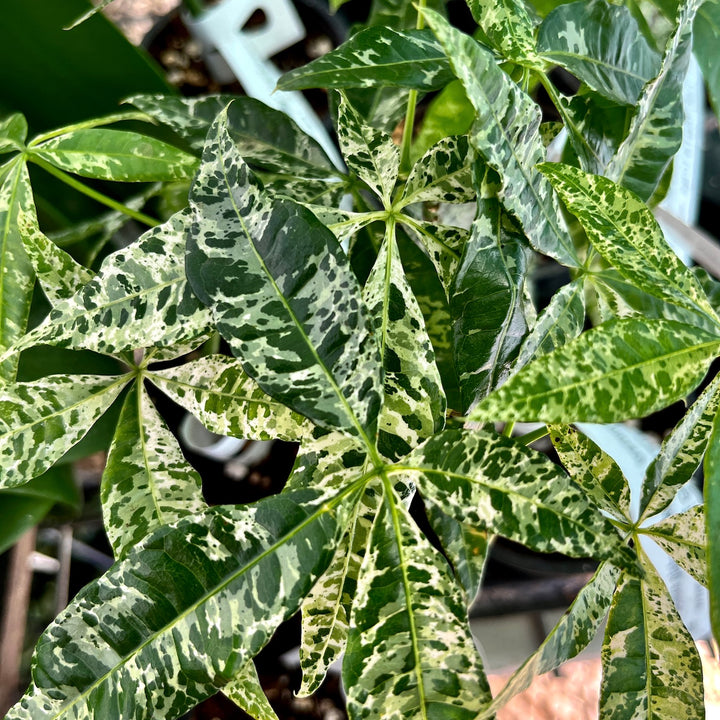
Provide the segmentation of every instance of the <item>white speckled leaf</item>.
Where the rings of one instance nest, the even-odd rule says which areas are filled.
[[[130,376],[52,375],[33,382],[0,385],[0,487],[13,487],[28,481],[46,471],[86,434],[95,421],[107,410],[129,379]]]
[[[341,245],[347,246],[360,229],[377,220],[385,219],[382,213],[370,212],[355,212],[340,210],[334,207],[319,205],[308,203],[303,203],[315,216],[319,220],[331,230]]]
[[[649,208],[633,193],[602,176],[591,175],[568,165],[545,163],[539,169],[550,181],[569,210],[576,216],[596,250],[626,277],[641,289],[670,303],[681,305],[693,311],[707,314],[715,323],[720,323],[699,282],[668,245],[661,229]]]
[[[444,47],[455,73],[462,83],[477,114],[477,118],[469,136],[470,142],[487,164],[500,175],[503,184],[499,197],[508,211],[517,217],[533,247],[540,252],[554,258],[564,265],[575,266],[580,264],[571,239],[566,230],[555,198],[550,185],[534,166],[545,159],[545,151],[538,130],[541,118],[540,108],[497,65],[491,53],[472,38],[453,28],[437,14],[426,11],[427,20]]]
[[[270,497],[251,506],[220,506],[158,530],[98,580],[85,587],[44,633],[33,658],[32,683],[25,697],[7,714],[7,720],[36,720],[43,717],[58,720],[106,720],[120,717],[124,720],[175,719],[227,684],[266,643],[279,624],[293,613],[331,559],[336,545],[336,526],[330,506],[317,504],[313,492]]]
[[[395,460],[404,455],[444,426],[446,403],[432,345],[426,331],[422,313],[405,277],[395,238],[394,223],[389,223],[384,241],[363,291],[363,300],[374,320],[385,372],[384,400],[378,423],[378,449],[383,456]]]
[[[174,216],[164,224],[147,232],[127,248],[111,254],[103,262],[95,278],[72,297],[56,305],[44,322],[20,341],[19,346],[23,348],[42,343],[77,349],[81,348],[108,353],[116,353],[154,345],[171,346],[190,340],[205,332],[210,324],[210,314],[193,295],[186,280],[183,263],[185,234],[190,212],[186,210]]]
[[[609,563],[602,563],[592,579],[580,592],[569,608],[554,627],[540,646],[511,677],[506,684],[494,698],[492,703],[488,708],[477,720],[488,720],[513,697],[528,688],[536,677],[556,669],[564,662],[574,657],[590,643],[598,631],[607,613],[620,571]]]
[[[628,8],[603,2],[588,2],[581,0],[557,7],[546,17],[538,31],[538,51],[544,59],[562,66],[594,90],[617,102],[631,105],[637,102],[644,85],[660,71],[660,56],[649,44],[638,28],[637,22]]]
[[[381,402],[382,370],[375,336],[349,263],[332,233],[301,205],[266,194],[236,150],[227,130],[226,114],[220,114],[209,134],[201,168],[190,195],[195,221],[188,239],[186,265],[188,278],[195,292],[211,309],[220,331],[245,369],[265,392],[324,427],[345,429],[361,438],[372,431]]]
[[[289,441],[298,441],[309,437],[312,431],[312,424],[305,418],[269,396],[244,372],[241,362],[235,359],[218,355],[212,355],[168,369],[149,371],[147,378],[177,403],[194,415],[213,433],[257,440],[279,439]]]
[[[472,420],[516,420],[554,423],[591,422],[616,422],[649,414],[685,397],[701,381],[711,362],[720,351],[720,337],[715,333],[673,321],[629,318],[607,322],[584,333],[575,341],[533,361],[477,406],[470,416]]]
[[[278,720],[277,716],[269,702],[260,683],[254,663],[251,659],[230,682],[223,686],[222,691],[225,696],[231,700],[255,720]]]
[[[22,150],[27,137],[28,127],[25,117],[19,113],[13,113],[0,120],[0,153],[11,152],[17,150]]]
[[[559,552],[576,557],[592,556],[624,564],[628,562],[627,553],[612,525],[586,499],[580,490],[560,468],[543,455],[528,448],[514,440],[488,432],[452,429],[434,436],[403,460],[399,468],[417,480],[418,489],[426,501],[435,504],[458,521],[508,538],[541,552]]]
[[[371,533],[370,543],[361,568],[352,611],[350,633],[343,665],[343,681],[348,694],[348,714],[351,719],[416,720],[435,717],[450,720],[471,720],[491,698],[480,660],[467,624],[466,606],[445,559],[429,544],[387,481],[383,503]]]
[[[584,435],[574,427],[562,425],[554,425],[549,427],[550,438],[561,461],[572,478],[601,509],[626,522],[631,522],[630,513],[630,489],[622,472],[615,461],[588,437]]]
[[[122,130],[90,128],[77,130],[50,139],[33,148],[32,153],[62,170],[90,178],[131,182],[147,182],[190,179],[197,170],[198,162],[197,158],[156,138]]]
[[[101,499],[105,529],[116,558],[123,557],[150,533],[164,525],[168,525],[190,514],[201,512],[207,507],[202,494],[200,477],[185,459],[176,440],[153,405],[140,383],[135,383],[126,397],[109,452],[101,483]]]
[[[672,501],[679,489],[688,482],[699,467],[709,442],[714,419],[720,405],[720,377],[716,377],[703,392],[673,430],[664,440],[659,453],[646,470],[643,484],[639,510],[641,519],[646,519],[664,510]]]
[[[683,117],[682,88],[691,53],[692,41],[692,24],[698,8],[704,0],[684,0],[679,6],[675,30],[668,39],[659,73],[645,85],[640,96],[626,136],[605,173],[607,177],[630,189],[646,202],[652,196],[672,158],[681,145]]]
[[[344,94],[340,93],[338,107],[338,120],[337,133],[343,156],[350,170],[356,173],[382,200],[388,210],[391,205],[391,196],[398,176],[400,160],[400,150],[388,134],[366,124],[360,115],[350,104]]]
[[[600,700],[600,720],[627,720],[638,718],[682,718],[686,720],[703,720],[705,716],[703,697],[702,665],[694,641],[684,626],[665,586],[645,555],[641,553],[645,575],[643,579],[623,575],[614,597],[607,624],[602,653],[603,675]]]

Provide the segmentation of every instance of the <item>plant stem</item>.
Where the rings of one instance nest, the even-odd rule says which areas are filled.
[[[154,227],[160,224],[160,221],[141,212],[134,210],[119,202],[88,186],[61,170],[55,167],[41,158],[33,154],[29,154],[27,158],[61,181],[74,189],[104,205],[120,212],[150,227]]]
[[[528,433],[518,438],[520,442],[526,445],[529,445],[538,440],[548,435],[549,431],[547,427],[543,426],[534,431]]]
[[[515,421],[510,421],[505,424],[502,434],[507,437],[511,437],[515,425]]]

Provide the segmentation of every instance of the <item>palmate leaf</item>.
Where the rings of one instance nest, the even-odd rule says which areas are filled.
[[[398,176],[400,159],[399,149],[388,134],[367,125],[342,93],[341,93],[338,105],[338,138],[343,155],[350,170],[356,173],[383,201],[386,208],[391,207],[391,196]]]
[[[395,460],[407,453],[443,426],[446,403],[431,341],[427,334],[421,310],[405,277],[395,238],[394,224],[389,222],[387,232],[376,262],[363,290],[363,300],[374,320],[385,373],[384,400],[378,423],[378,449],[383,456]]]
[[[615,461],[588,437],[573,427],[567,426],[555,425],[549,427],[551,441],[561,461],[573,479],[601,509],[624,521],[631,522],[630,513],[630,489],[621,470]]]
[[[452,429],[434,436],[403,460],[397,469],[416,480],[419,491],[428,503],[433,503],[460,522],[501,535],[541,552],[559,552],[576,557],[594,556],[599,559],[611,559],[618,564],[627,566],[629,554],[611,524],[591,505],[563,471],[544,456],[511,439],[488,432]]]
[[[304,207],[286,199],[273,199],[266,195],[238,153],[227,130],[227,115],[221,113],[209,133],[202,166],[189,196],[195,220],[187,245],[187,274],[194,291],[210,307],[220,330],[248,373],[265,392],[324,427],[345,429],[361,438],[372,432],[381,401],[382,370],[375,336],[349,264],[334,236]]]
[[[554,423],[591,422],[615,422],[646,415],[685,397],[702,379],[710,363],[720,350],[720,337],[715,333],[674,321],[629,318],[607,322],[585,333],[571,343],[533,361],[477,406],[470,416],[472,420],[518,420]]]
[[[499,173],[502,180],[502,187],[499,197],[507,209],[518,218],[528,239],[534,248],[566,265],[575,266],[580,264],[572,242],[565,228],[549,183],[535,169],[535,165],[544,159],[545,153],[538,131],[541,117],[539,107],[498,67],[492,54],[470,37],[456,30],[440,17],[430,11],[425,11],[428,22],[442,44],[450,60],[453,70],[464,86],[469,99],[476,111],[477,117],[469,136],[471,144],[492,169]]]
[[[528,329],[523,292],[527,274],[528,253],[523,237],[497,199],[479,200],[478,216],[475,220],[450,292],[450,309],[453,319],[456,365],[459,376],[463,412],[502,383],[509,373],[509,367]]]
[[[663,511],[672,501],[680,488],[690,480],[700,465],[704,454],[713,441],[711,435],[714,419],[720,405],[720,377],[716,377],[707,387],[674,429],[664,440],[657,456],[647,468],[643,482],[639,510],[640,519],[644,520]]]
[[[105,180],[133,182],[150,182],[189,179],[196,173],[198,163],[197,158],[155,138],[128,131],[109,129],[90,128],[77,130],[44,141],[33,148],[31,156],[36,156],[62,170],[86,177]]]
[[[432,717],[469,720],[491,699],[483,668],[467,624],[466,607],[444,559],[430,544],[417,527],[390,484],[386,481],[382,506],[372,529],[369,546],[359,574],[357,592],[353,605],[349,638],[343,666],[343,680],[348,693],[348,712],[351,719],[411,720]]]
[[[87,433],[96,420],[108,409],[131,376],[51,375],[36,381],[0,386],[0,487],[5,488],[19,485],[45,472]]]
[[[25,332],[29,313],[34,282],[33,269],[24,249],[21,232],[18,226],[18,218],[21,212],[34,213],[33,196],[26,164],[21,159],[14,159],[0,187],[0,354],[18,341]],[[13,381],[16,375],[19,357],[15,352],[0,359],[0,381]]]
[[[647,527],[638,527],[638,532],[643,536],[649,537],[663,549],[676,563],[699,583],[703,585],[708,584],[706,557],[707,541],[705,529],[705,513],[703,505],[696,505],[683,512],[672,515]]]
[[[609,563],[602,563],[592,579],[580,592],[569,608],[540,646],[511,677],[503,688],[493,699],[492,703],[477,720],[488,720],[513,697],[528,688],[536,677],[557,668],[564,662],[574,657],[587,646],[596,634],[609,608],[619,574],[619,570]]]
[[[642,551],[644,575],[642,579],[623,574],[612,602],[602,652],[603,675],[600,700],[600,719],[605,720],[628,720],[632,718],[685,718],[692,720],[704,718],[702,668],[699,654],[692,638],[682,622],[665,586]]]
[[[679,148],[682,140],[683,108],[682,103],[682,86],[690,58],[692,41],[692,24],[696,13],[703,0],[683,0],[678,11],[675,31],[668,40],[663,57],[660,72],[644,87],[640,96],[626,136],[607,169],[606,176],[633,191],[644,201],[649,200],[657,187],[670,161]]]
[[[648,43],[639,30],[636,20],[626,7],[611,5],[603,0],[591,2],[581,1],[559,6],[548,15],[540,27],[538,34],[538,51],[544,59],[562,66],[594,90],[617,102],[630,105],[636,103],[645,84],[657,75],[660,69],[660,56]]]
[[[206,331],[210,323],[210,314],[192,293],[186,279],[183,264],[185,236],[190,217],[189,210],[173,215],[166,223],[147,232],[127,248],[111,254],[103,262],[95,278],[72,297],[56,305],[42,324],[22,338],[16,347],[22,349],[42,343],[77,349],[81,348],[107,353],[116,353],[154,345],[167,347],[191,340]]]
[[[430,31],[424,30],[397,30],[384,26],[373,26],[359,31],[339,47],[301,67],[295,69],[282,76],[278,82],[279,90],[299,90],[311,88],[335,88],[402,87],[426,92],[443,88],[452,78],[446,55]]]
[[[207,506],[203,498],[200,477],[186,461],[175,438],[153,406],[141,384],[135,383],[126,397],[109,453],[101,484],[101,497],[105,530],[116,557],[123,557],[151,532],[191,514],[202,512]]]
[[[526,365],[534,358],[548,353],[556,348],[561,347],[579,336],[583,329],[585,318],[585,304],[584,281],[580,279],[567,284],[554,294],[547,306],[539,316],[536,323],[523,342],[514,366],[518,370]]]
[[[7,715],[8,720],[91,718],[176,718],[235,678],[248,661],[262,648],[278,625],[293,613],[331,559],[335,548],[336,524],[330,507],[315,502],[315,492],[271,497],[251,506],[218,507],[157,531],[97,581],[87,586],[44,633],[35,653],[30,691]]]
[[[219,355],[212,355],[168,369],[147,371],[146,377],[164,393],[199,419],[206,428],[217,434],[257,440],[281,439],[287,441],[298,441],[309,437],[312,431],[312,424],[305,418],[269,396],[244,372],[240,361]]]
[[[567,207],[578,219],[596,250],[626,277],[643,290],[673,304],[679,304],[695,312],[704,313],[716,322],[720,322],[697,279],[668,246],[661,229],[648,207],[633,193],[603,177],[589,174],[567,165],[544,163],[539,168],[549,179]]]

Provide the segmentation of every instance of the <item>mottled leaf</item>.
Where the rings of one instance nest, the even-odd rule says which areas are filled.
[[[690,480],[702,461],[703,456],[711,441],[711,434],[714,418],[720,406],[720,376],[707,387],[669,435],[664,440],[657,456],[647,468],[643,482],[639,510],[640,519],[645,519],[662,512],[671,502],[680,488]]]
[[[705,0],[698,10],[693,29],[693,51],[701,68],[703,76],[707,86],[709,99],[717,117],[720,117],[720,57],[717,52],[717,48],[720,44],[720,0]]]
[[[191,178],[197,170],[198,163],[197,158],[156,138],[122,130],[90,128],[77,130],[50,139],[33,148],[32,153],[58,168],[81,176],[105,180],[136,182],[177,180]]]
[[[306,64],[283,75],[278,82],[279,90],[299,90],[311,88],[392,87],[403,87],[426,92],[443,88],[452,78],[447,58],[432,33],[426,30],[397,30],[383,26],[375,26],[360,30],[339,47]]]
[[[679,304],[696,312],[704,313],[717,322],[717,316],[698,281],[667,244],[662,231],[649,208],[632,192],[601,176],[591,175],[567,165],[544,163],[539,168],[549,179],[570,211],[577,217],[596,250],[626,277],[645,291],[673,304]]]
[[[270,397],[244,372],[240,361],[219,355],[212,355],[168,369],[146,372],[147,378],[177,403],[195,416],[213,433],[257,440],[279,439],[289,441],[297,441],[310,436],[312,425],[307,419]]]
[[[539,316],[536,323],[523,342],[514,367],[518,369],[523,367],[536,357],[547,354],[556,348],[561,347],[579,336],[583,329],[585,318],[585,294],[582,280],[576,280],[564,286],[554,294],[547,306]]]
[[[95,278],[72,297],[56,305],[44,322],[20,341],[18,347],[23,348],[42,343],[78,349],[82,348],[108,353],[115,353],[156,345],[168,347],[193,339],[207,330],[211,316],[192,293],[186,279],[183,264],[185,236],[190,214],[187,210],[174,216],[164,224],[147,232],[127,248],[111,254],[103,262]]]
[[[341,245],[349,244],[356,235],[358,231],[372,222],[385,221],[386,217],[385,213],[379,212],[353,212],[341,210],[332,207],[310,204],[305,205],[312,211],[316,218],[331,230]]]
[[[472,185],[472,170],[468,155],[469,149],[467,136],[455,136],[442,139],[425,153],[415,164],[411,170],[405,185],[398,207],[402,207],[417,202],[442,202],[459,203],[472,201],[476,195]]]
[[[538,34],[538,51],[545,59],[562,66],[594,90],[615,101],[631,105],[636,103],[645,84],[657,75],[660,69],[660,56],[648,43],[640,31],[635,19],[626,7],[609,4],[603,0],[592,2],[581,1],[559,6],[548,15],[540,27]]]
[[[367,21],[368,26],[385,26],[397,29],[407,29],[416,26],[418,12],[414,0],[372,0],[370,12]],[[445,13],[445,0],[426,0],[425,5],[441,13]]]
[[[683,0],[678,12],[675,30],[667,42],[659,73],[645,85],[640,96],[626,136],[606,171],[606,176],[636,193],[645,202],[652,196],[668,165],[681,144],[683,119],[682,88],[690,57],[692,41],[692,24],[697,10],[704,0]]]
[[[535,678],[557,668],[564,662],[574,657],[587,646],[596,634],[608,610],[619,574],[619,570],[609,563],[602,563],[592,579],[581,591],[568,609],[540,646],[511,677],[506,684],[494,698],[492,704],[477,720],[488,720],[513,697],[527,689]]]
[[[258,677],[254,662],[251,660],[245,664],[238,674],[228,683],[222,687],[222,693],[255,720],[279,720],[263,690]]]
[[[607,322],[583,334],[575,341],[533,361],[480,404],[471,415],[472,420],[517,420],[555,423],[590,422],[616,422],[649,414],[685,397],[702,379],[711,361],[720,352],[720,338],[715,334],[677,322],[629,318]]]
[[[105,530],[116,557],[123,557],[145,537],[158,528],[172,523],[190,514],[201,512],[207,507],[202,494],[200,477],[186,461],[175,439],[140,384],[135,383],[126,397],[109,453],[101,484],[101,497]]]
[[[720,536],[720,412],[714,418],[703,465],[704,473],[704,494],[707,547],[707,583],[710,593],[710,617],[713,635],[716,639],[720,637],[720,544],[718,540]]]
[[[220,329],[247,372],[266,393],[320,424],[330,428],[344,428],[363,438],[374,424],[380,407],[382,372],[374,333],[360,296],[360,290],[336,238],[305,208],[289,200],[272,198],[266,195],[236,150],[226,128],[228,119],[221,113],[209,134],[202,165],[190,195],[196,223],[188,240],[187,274],[194,291],[211,309]]]
[[[580,486],[598,507],[624,521],[630,522],[630,489],[621,470],[611,456],[606,453],[588,437],[573,427],[567,426],[555,425],[549,427],[550,438],[561,461],[576,484]]]
[[[37,648],[33,664],[33,680],[27,695],[8,713],[7,720],[29,720],[41,717],[97,719],[115,717],[133,720],[176,718],[229,682],[264,645],[279,624],[295,612],[305,594],[330,561],[335,547],[335,524],[329,507],[312,505],[312,493],[270,497],[252,506],[217,507],[157,531],[101,578],[87,586],[45,632]]]
[[[6,488],[22,484],[46,471],[74,445],[82,439],[94,423],[111,405],[129,378],[125,377],[81,375],[51,375],[36,381],[9,385],[0,385],[0,487]]]
[[[469,136],[472,145],[491,168],[500,174],[503,184],[499,197],[507,209],[516,216],[534,248],[566,265],[575,266],[580,264],[571,240],[566,230],[549,183],[535,169],[536,164],[545,159],[545,151],[538,132],[541,117],[539,107],[497,66],[492,54],[470,37],[454,29],[437,15],[426,11],[428,22],[438,37],[450,59],[453,70],[464,86],[470,101],[476,110],[477,118]]]
[[[638,532],[651,538],[684,570],[694,578],[699,584],[708,585],[706,558],[706,550],[707,542],[705,530],[705,513],[702,505],[697,505],[681,513],[674,514],[648,527],[639,527]]]
[[[19,113],[13,113],[0,120],[0,154],[9,152],[22,150],[27,136],[28,127],[25,117]]]
[[[610,610],[602,653],[603,675],[600,699],[600,719],[605,720],[623,720],[631,718],[681,718],[689,720],[700,720],[705,717],[703,697],[702,667],[697,649],[675,608],[665,585],[647,560],[643,568],[646,575],[641,579],[624,575],[621,579]]]
[[[355,173],[376,192],[388,209],[391,205],[391,197],[399,171],[400,155],[399,149],[387,134],[367,125],[341,93],[338,108],[338,138],[343,155],[350,169]]]
[[[509,375],[510,365],[528,329],[524,308],[523,287],[526,281],[528,256],[523,237],[498,200],[490,199],[479,201],[478,216],[473,225],[460,266],[457,271],[450,293],[450,308],[453,320],[456,363],[459,376],[463,412],[500,385]]]
[[[436,717],[457,720],[470,720],[491,698],[479,656],[467,624],[466,607],[445,560],[430,544],[417,527],[395,492],[386,484],[384,500],[372,530],[369,546],[361,568],[352,613],[348,644],[343,664],[343,681],[348,694],[348,714],[352,720],[367,718],[389,720]]]

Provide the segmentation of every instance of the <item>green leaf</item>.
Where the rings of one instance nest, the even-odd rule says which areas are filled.
[[[19,113],[13,113],[0,120],[0,154],[15,151],[20,151],[23,149],[28,130],[27,122],[24,116]]]
[[[186,229],[190,219],[190,212],[186,209],[163,224],[145,233],[133,244],[106,257],[95,278],[72,297],[55,305],[45,322],[19,341],[17,348],[24,348],[41,343],[73,348],[82,348],[108,353],[116,353],[155,345],[168,347],[192,340],[206,331],[210,321],[210,315],[192,293],[185,276],[183,261]]]
[[[368,26],[385,26],[392,27],[397,29],[415,27],[418,13],[415,2],[411,0],[373,0],[367,22]],[[445,0],[426,0],[426,5],[441,13],[445,13]]]
[[[690,480],[702,461],[703,456],[709,446],[714,418],[720,406],[720,376],[712,381],[673,430],[664,440],[658,454],[647,468],[643,482],[639,510],[641,520],[649,518],[663,511],[672,501],[680,488]]]
[[[720,413],[715,415],[704,461],[704,492],[707,547],[707,583],[710,593],[710,617],[713,634],[715,638],[720,638],[720,545],[717,540],[720,536]]]
[[[97,419],[107,410],[128,380],[128,376],[52,375],[37,381],[0,386],[0,487],[5,488],[22,484],[46,471],[84,436]]]
[[[627,553],[611,524],[591,505],[563,471],[544,456],[511,439],[488,432],[453,429],[436,435],[402,461],[397,469],[416,479],[418,487],[426,502],[435,504],[458,521],[508,538],[541,552],[558,552],[575,557],[596,557],[627,565]]]
[[[577,338],[583,330],[585,318],[585,303],[584,284],[582,279],[567,284],[554,294],[549,303],[538,318],[536,323],[521,345],[515,366],[519,370],[535,358],[547,354]]]
[[[643,554],[644,578],[640,579],[624,575],[615,594],[609,616],[602,653],[603,673],[600,700],[600,717],[604,720],[622,720],[641,717],[656,718],[683,718],[689,720],[700,720],[705,717],[703,697],[702,666],[695,643],[683,624],[662,581]]]
[[[339,243],[350,243],[360,229],[373,222],[387,220],[384,212],[353,212],[341,210],[334,207],[302,203],[314,214],[316,218],[333,232]]]
[[[176,718],[228,683],[265,644],[278,625],[293,613],[331,559],[335,546],[335,522],[328,507],[314,504],[312,493],[270,497],[252,506],[214,508],[169,527],[162,527],[98,580],[87,586],[42,636],[33,659],[33,681],[27,694],[7,715],[8,720],[91,718]]]
[[[519,64],[542,68],[542,61],[538,58],[535,48],[535,21],[525,0],[469,0],[468,4],[475,20],[497,51],[506,59]]]
[[[674,321],[629,319],[608,322],[581,335],[578,339],[548,355],[537,358],[481,403],[469,417],[473,420],[518,420],[554,423],[591,422],[616,422],[649,414],[685,397],[703,378],[711,361],[720,352],[720,338],[715,334]]]
[[[640,32],[636,21],[627,7],[607,4],[604,0],[593,2],[582,0],[557,7],[549,14],[540,27],[538,35],[538,50],[544,59],[562,66],[594,90],[611,100],[630,105],[636,103],[645,84],[657,75],[660,69],[660,56],[648,43]]]
[[[469,151],[468,137],[464,136],[455,136],[442,139],[425,153],[421,159],[417,161],[411,170],[405,185],[402,196],[396,207],[401,207],[418,202],[437,202],[460,203],[472,201],[475,197],[475,192],[472,186],[472,170],[468,155]]]
[[[619,570],[609,563],[602,563],[592,579],[580,592],[569,608],[537,650],[516,670],[503,688],[494,698],[492,703],[477,720],[488,720],[513,697],[527,689],[535,678],[557,668],[564,662],[574,657],[587,646],[596,634],[608,610],[619,574]]]
[[[478,216],[473,225],[460,266],[457,271],[450,294],[450,308],[452,315],[457,369],[459,376],[463,412],[502,383],[509,375],[509,367],[528,329],[523,292],[527,274],[528,253],[522,236],[497,199],[479,201]]]
[[[693,51],[701,68],[704,79],[707,85],[709,99],[717,117],[720,117],[720,58],[717,52],[717,48],[720,43],[720,0],[706,0],[699,8],[693,28]]]
[[[334,236],[307,209],[289,200],[267,197],[236,150],[227,130],[227,117],[221,113],[209,134],[202,166],[190,195],[196,223],[187,243],[187,275],[196,293],[212,310],[220,330],[247,372],[265,392],[326,428],[343,428],[363,438],[375,422],[381,401],[382,373],[376,340],[348,262]]]
[[[692,23],[701,0],[684,0],[679,8],[675,31],[668,40],[663,57],[660,72],[644,87],[640,96],[626,136],[604,175],[635,192],[645,202],[652,196],[668,165],[681,144],[683,119],[682,88],[691,53],[692,37]]]
[[[21,212],[34,212],[32,191],[26,164],[18,159],[11,168],[0,186],[0,356],[0,382],[14,380],[17,370],[19,355],[15,353],[8,354],[5,350],[15,344],[25,332],[30,309],[34,281],[33,270],[23,246],[22,237],[18,225],[18,218]]]
[[[638,527],[638,532],[645,536],[649,537],[671,556],[673,560],[699,583],[703,585],[708,585],[706,557],[707,540],[705,530],[705,513],[703,505],[697,505],[683,512],[675,514],[648,527]]]
[[[59,169],[86,177],[107,180],[135,182],[179,180],[191,178],[197,170],[197,159],[181,150],[152,137],[122,130],[89,128],[78,130],[50,139],[33,148],[31,156],[36,155]]]
[[[302,604],[302,639],[299,652],[302,671],[302,683],[297,695],[304,696],[311,695],[320,687],[331,664],[341,658],[346,646],[352,605],[357,592],[357,579],[372,527],[380,506],[380,500],[376,487],[367,488],[351,515],[349,526],[327,571],[323,574]]]
[[[571,426],[554,425],[549,427],[551,441],[561,461],[574,481],[599,508],[624,521],[631,522],[630,513],[630,489],[621,470],[611,456],[606,453],[588,437]]]
[[[114,0],[99,0],[99,3],[90,9],[64,28],[64,30],[71,30],[86,21],[109,5]]]
[[[200,477],[186,461],[175,439],[140,384],[135,383],[126,398],[109,453],[101,484],[101,497],[105,530],[116,557],[123,557],[144,538],[159,527],[170,524],[189,514],[201,512],[207,507],[202,494]]]
[[[278,90],[301,90],[311,88],[335,88],[402,87],[426,92],[443,88],[452,78],[446,56],[430,31],[424,30],[396,30],[383,26],[375,26],[359,31],[339,47],[312,61],[283,75],[278,82]]]
[[[389,135],[365,124],[361,117],[349,103],[344,95],[340,93],[340,100],[338,106],[338,138],[343,155],[348,167],[360,177],[383,201],[386,208],[391,207],[391,196],[399,173],[400,155],[398,147]]]
[[[348,713],[351,720],[389,718],[446,718],[454,720],[470,720],[491,698],[479,656],[467,624],[466,607],[445,560],[430,544],[417,527],[395,492],[387,486],[381,509],[373,527],[369,545],[358,579],[357,593],[353,605],[350,633],[343,666],[343,681],[348,694]]]
[[[427,334],[422,313],[405,276],[395,238],[394,224],[390,223],[377,260],[363,290],[363,300],[374,320],[385,374],[384,400],[378,423],[378,450],[387,458],[398,459],[443,427],[446,406],[445,397],[431,342]]]
[[[255,720],[279,720],[263,690],[258,677],[254,662],[251,660],[242,667],[240,671],[230,682],[223,686],[222,691],[225,696],[232,701]]]
[[[545,151],[538,132],[541,117],[539,107],[497,66],[492,54],[470,37],[457,31],[436,14],[426,10],[426,17],[449,57],[453,70],[464,86],[470,101],[476,110],[477,118],[469,136],[472,145],[491,168],[500,174],[503,184],[499,197],[508,211],[516,216],[534,248],[566,265],[575,266],[580,264],[572,242],[563,224],[559,209],[549,184],[535,169],[535,165],[545,159]]]
[[[253,380],[244,372],[240,361],[219,355],[212,355],[168,369],[146,372],[146,377],[172,399],[195,416],[213,433],[257,440],[281,439],[287,441],[298,441],[311,436],[312,424],[301,415],[295,413],[263,392]]]
[[[671,303],[681,305],[695,312],[705,313],[716,322],[720,321],[697,279],[668,246],[661,229],[648,207],[632,192],[601,176],[590,175],[567,165],[544,163],[539,168],[549,179],[570,211],[577,217],[596,250],[626,277],[645,291]]]

